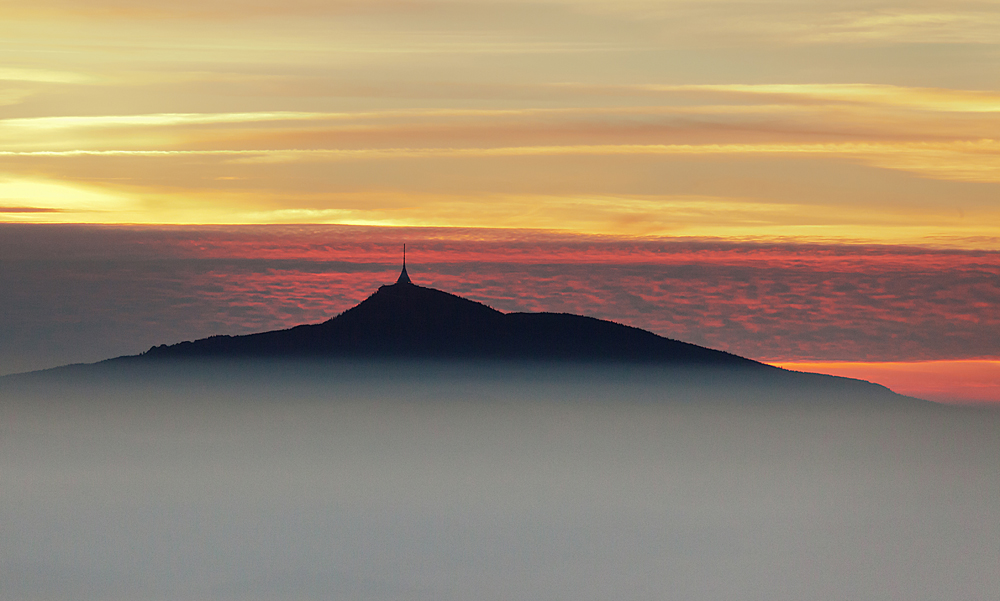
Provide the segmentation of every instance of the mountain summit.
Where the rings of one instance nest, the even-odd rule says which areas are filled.
[[[147,358],[236,357],[384,357],[642,362],[765,367],[758,363],[735,355],[665,338],[644,330],[590,317],[560,313],[503,313],[483,304],[438,290],[413,284],[407,273],[404,259],[403,268],[395,284],[382,286],[364,302],[323,323],[242,336],[219,336],[171,345],[156,346],[139,356]]]
[[[902,404],[909,406],[914,400],[868,382],[818,374],[788,371],[724,352],[665,338],[644,330],[594,318],[562,313],[503,313],[481,303],[412,283],[404,265],[396,283],[382,286],[366,300],[326,322],[243,336],[214,336],[200,340],[156,346],[139,355],[117,357],[93,364],[70,365],[41,371],[0,377],[0,399],[14,391],[50,395],[66,384],[98,386],[100,398],[145,386],[155,396],[165,387],[217,383],[226,394],[286,398],[344,385],[340,390],[349,397],[354,386],[391,383],[403,391],[411,386],[435,394],[453,394],[441,388],[442,383],[464,382],[481,388],[520,381],[526,395],[614,398],[643,390],[648,399],[749,403],[833,403],[844,406]]]

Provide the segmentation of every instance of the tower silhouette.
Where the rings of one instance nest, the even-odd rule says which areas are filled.
[[[403,260],[402,269],[400,274],[397,280],[396,284],[412,284],[407,272],[406,267],[405,242],[403,248]]]

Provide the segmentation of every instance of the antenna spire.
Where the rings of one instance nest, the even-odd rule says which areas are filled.
[[[403,260],[402,269],[396,284],[412,284],[412,283],[407,273],[406,266],[406,259],[405,242],[403,248]]]

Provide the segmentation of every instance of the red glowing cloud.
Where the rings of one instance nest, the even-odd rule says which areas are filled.
[[[1000,253],[883,246],[764,244],[669,239],[637,240],[505,230],[316,226],[172,227],[3,226],[4,269],[0,284],[11,292],[4,300],[10,340],[36,338],[59,322],[66,331],[95,332],[111,327],[104,356],[145,350],[148,346],[222,333],[237,334],[324,321],[359,302],[398,274],[403,242],[407,243],[410,276],[418,283],[478,300],[504,311],[547,311],[580,313],[633,325],[667,336],[770,362],[916,362],[1000,357]]]

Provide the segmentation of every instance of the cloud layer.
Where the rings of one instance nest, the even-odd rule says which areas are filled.
[[[881,243],[997,249],[1000,172],[1000,97],[991,70],[1000,42],[995,33],[1000,14],[993,2],[734,2],[564,0],[560,1],[193,2],[171,3],[48,0],[0,11],[0,201],[3,220],[115,223],[273,223],[306,222],[431,226],[539,228],[612,235],[668,235]]]
[[[912,361],[1000,357],[1000,262],[995,252],[933,250],[907,247],[734,243],[721,241],[635,240],[508,230],[291,226],[160,228],[8,225],[0,228],[3,259],[3,363],[5,372],[140,352],[150,346],[218,334],[239,334],[323,321],[356,304],[398,274],[401,244],[407,242],[413,281],[478,300],[504,311],[547,311],[580,313],[642,327],[667,336],[768,361]]]

